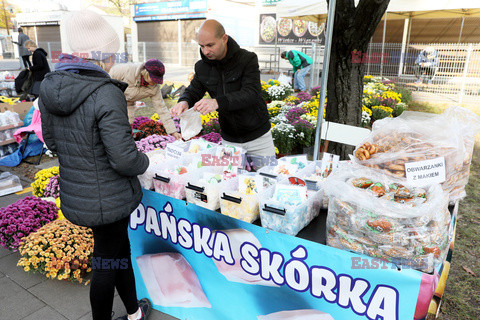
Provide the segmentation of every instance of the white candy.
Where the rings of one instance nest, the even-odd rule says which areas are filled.
[[[136,261],[140,270],[143,280],[153,304],[168,307],[182,307],[186,308],[201,307],[212,308],[208,300],[203,291],[196,274],[185,258],[179,253],[159,253],[157,254],[149,254],[137,257]]]

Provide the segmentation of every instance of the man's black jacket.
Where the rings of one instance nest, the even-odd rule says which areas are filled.
[[[208,92],[212,98],[216,99],[219,106],[218,111],[222,138],[228,141],[240,143],[251,141],[267,133],[271,127],[266,104],[262,97],[258,59],[255,53],[240,48],[238,44],[229,36],[227,44],[227,53],[225,58],[221,60],[209,60],[200,50],[201,58],[195,65],[195,75],[189,86],[179,100],[188,102],[190,108]]]

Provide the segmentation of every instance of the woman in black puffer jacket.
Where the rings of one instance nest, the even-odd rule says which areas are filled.
[[[38,48],[36,43],[31,40],[25,41],[25,46],[29,51],[33,53],[32,62],[33,66],[28,68],[33,74],[33,83],[30,92],[36,99],[40,93],[40,85],[44,78],[46,74],[50,72],[50,68],[47,59],[47,52],[42,48]]]
[[[57,153],[60,166],[60,187],[61,209],[66,218],[77,225],[91,227],[94,235],[94,248],[92,266],[93,271],[90,290],[90,301],[94,320],[110,320],[115,289],[116,288],[126,308],[128,315],[118,319],[146,319],[151,308],[147,299],[137,301],[135,282],[131,259],[128,232],[129,216],[142,200],[142,191],[137,175],[144,173],[149,165],[148,157],[138,151],[131,135],[131,128],[128,121],[126,100],[123,92],[128,84],[109,78],[108,71],[114,63],[115,55],[120,45],[116,31],[98,14],[85,10],[72,13],[66,21],[68,43],[76,55],[65,54],[60,56],[54,72],[47,74],[41,85],[39,104],[42,122],[43,138],[49,149]],[[92,54],[100,52],[97,56]]]

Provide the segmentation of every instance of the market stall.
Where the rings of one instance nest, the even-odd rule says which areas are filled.
[[[428,115],[416,112],[404,112],[402,116],[375,121],[371,134],[358,144],[352,162],[341,162],[338,169],[334,169],[338,160],[308,161],[304,154],[281,157],[276,164],[263,167],[256,172],[242,171],[242,151],[199,139],[183,143],[168,144],[163,152],[147,153],[154,163],[141,180],[147,186],[152,179],[155,192],[145,190],[143,202],[132,215],[130,235],[138,294],[151,298],[154,308],[182,319],[302,319],[307,315],[321,319],[425,319],[431,303],[439,303],[448,273],[459,200],[463,197],[473,149],[473,138],[480,128],[480,119],[468,110],[459,107],[450,109],[441,115]],[[166,280],[163,276],[166,272],[173,275]],[[439,122],[443,124],[443,130],[437,130]]]
[[[137,148],[148,155],[151,166],[139,177],[145,192],[142,202],[131,216],[129,233],[138,296],[150,298],[154,308],[181,319],[408,319],[425,320],[433,296],[441,297],[449,266],[449,258],[454,239],[458,202],[465,194],[473,148],[473,138],[480,129],[480,118],[465,109],[453,108],[438,116],[404,112],[400,96],[393,84],[386,84],[367,78],[362,121],[367,126],[373,124],[372,132],[359,142],[350,162],[340,162],[332,154],[317,161],[326,90],[315,89],[307,95],[290,96],[290,88],[273,80],[262,84],[279,160],[256,163],[239,148],[221,144],[217,114],[202,116],[202,133],[184,142],[176,142],[166,133],[157,116],[137,118],[132,126],[136,130]],[[73,226],[62,219],[59,200],[58,167],[38,172],[33,185],[35,195],[0,211],[0,233],[3,246],[22,253],[19,264],[26,271],[38,271],[48,277],[81,282],[94,265],[91,260],[93,245],[90,229]],[[306,155],[314,142],[313,160]],[[67,248],[61,246],[65,241],[73,243]],[[182,124],[174,118],[178,132]]]

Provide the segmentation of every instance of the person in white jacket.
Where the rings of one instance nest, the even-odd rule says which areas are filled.
[[[181,134],[177,132],[175,125],[167,107],[163,99],[160,86],[163,82],[163,76],[165,72],[165,68],[162,62],[156,59],[151,59],[146,62],[141,64],[126,63],[124,64],[117,64],[112,67],[109,73],[112,78],[119,80],[128,84],[128,88],[124,91],[127,103],[129,122],[132,124],[135,118],[134,114],[136,109],[135,102],[150,97],[152,101],[155,111],[159,116],[159,118],[168,134],[174,136],[177,140],[181,138]]]

